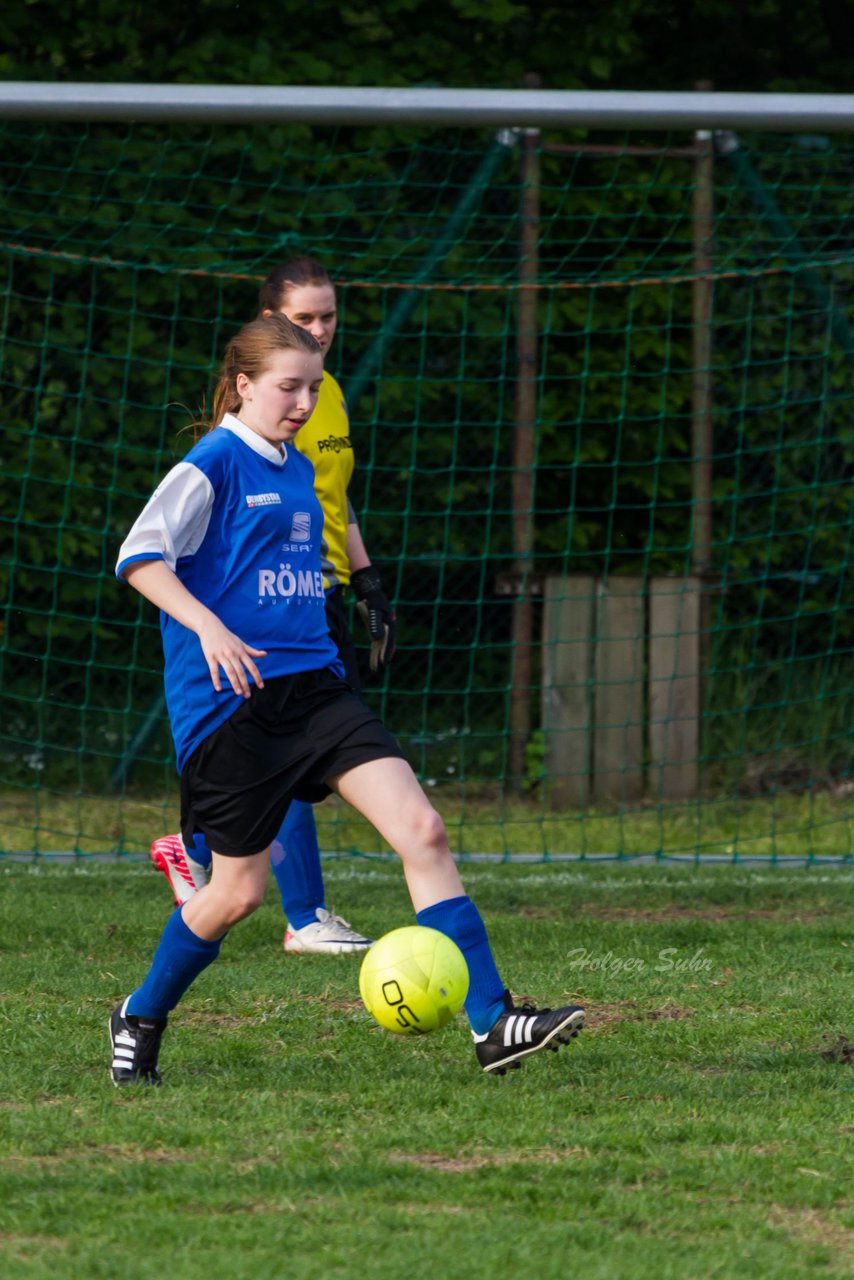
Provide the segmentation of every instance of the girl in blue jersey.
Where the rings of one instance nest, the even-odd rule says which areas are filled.
[[[500,1073],[530,1054],[572,1038],[583,1024],[583,1011],[572,1005],[556,1011],[514,1007],[497,971],[481,917],[464,890],[448,846],[445,829],[391,735],[348,684],[326,624],[321,551],[323,513],[314,491],[312,464],[289,445],[313,412],[323,376],[322,350],[311,335],[277,313],[246,325],[228,345],[213,403],[213,428],[161,482],[121,547],[116,573],[161,609],[166,695],[181,780],[182,832],[187,842],[199,830],[213,850],[211,880],[170,916],[144,982],[114,1010],[110,1020],[113,1083],[160,1084],[157,1053],[168,1016],[195,978],[215,959],[227,930],[261,905],[268,876],[270,848],[292,800],[319,801],[333,791],[361,812],[400,856],[417,921],[450,935],[466,957],[470,979],[466,1007],[482,1069]]]
[[[394,653],[394,612],[382,589],[379,575],[368,554],[347,490],[355,467],[347,407],[339,384],[325,367],[317,405],[309,421],[296,438],[295,445],[314,465],[314,488],[324,512],[324,570],[327,621],[350,685],[360,693],[359,661],[349,629],[344,598],[346,589],[352,589],[366,617],[371,638],[371,668],[383,670]],[[271,865],[287,920],[283,944],[286,953],[342,954],[368,950],[372,941],[327,907],[313,806],[296,800],[291,803],[281,829],[271,847]],[[262,316],[278,312],[313,335],[327,360],[337,327],[336,289],[323,265],[309,258],[296,258],[270,271],[260,290],[259,305]],[[151,859],[169,880],[177,905],[183,904],[207,879],[212,854],[200,835],[188,851],[178,833],[157,838],[151,845]]]

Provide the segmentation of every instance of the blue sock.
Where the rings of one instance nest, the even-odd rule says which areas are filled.
[[[217,958],[222,940],[208,941],[195,934],[183,921],[181,908],[177,908],[167,921],[149,971],[142,985],[127,1000],[126,1014],[155,1018],[165,1018],[176,1005],[195,978]]]
[[[186,854],[194,861],[206,868],[210,868],[212,861],[212,852],[204,837],[200,832],[195,832],[193,839],[193,844],[189,846],[184,844]]]
[[[292,801],[277,838],[271,846],[271,867],[278,886],[284,911],[292,928],[299,929],[308,924],[316,922],[316,909],[325,907],[325,891],[320,862],[320,855],[313,806],[306,802]]]
[[[504,998],[505,986],[495,965],[485,927],[477,908],[468,896],[460,896],[440,902],[417,913],[416,918],[420,925],[436,929],[451,938],[463,952],[469,971],[469,990],[464,1004],[473,1031],[480,1035],[487,1033],[504,1011]]]

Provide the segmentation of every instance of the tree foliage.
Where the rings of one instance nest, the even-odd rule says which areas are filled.
[[[285,0],[273,11],[254,0],[205,0],[179,7],[110,0],[22,0],[5,14],[0,73],[6,79],[215,83],[386,85],[434,84],[461,87],[516,87],[525,73],[537,72],[548,88],[687,89],[698,79],[712,79],[719,89],[848,92],[854,35],[848,0],[804,0],[796,7],[781,0],[700,0],[614,0],[595,6],[574,0],[548,0],[538,4],[499,0],[398,0],[362,5],[317,0],[310,8]]]
[[[83,742],[91,718],[122,710],[122,735],[130,736],[159,686],[159,641],[145,607],[109,582],[116,549],[141,500],[190,443],[183,429],[201,405],[223,342],[253,307],[254,280],[294,250],[324,257],[339,280],[342,323],[334,357],[346,387],[384,333],[388,344],[351,409],[361,457],[354,494],[405,617],[404,647],[385,710],[410,729],[457,721],[461,686],[469,692],[465,714],[486,736],[504,725],[510,644],[508,607],[494,593],[499,576],[513,566],[513,464],[517,247],[521,186],[517,151],[505,149],[471,215],[438,257],[430,282],[458,286],[414,293],[404,320],[393,322],[403,285],[414,283],[494,141],[477,132],[288,127],[219,129],[22,123],[3,128],[4,202],[4,421],[7,445],[0,516],[15,545],[1,575],[6,598],[6,684],[17,689],[12,728],[26,708],[62,710],[43,741]],[[637,0],[597,6],[484,0],[278,7],[210,0],[175,11],[137,4],[38,2],[17,4],[6,17],[0,74],[4,79],[516,87],[533,71],[547,88],[687,89],[704,77],[721,89],[847,90],[852,38],[842,2],[812,0],[796,9],[768,0],[740,4]],[[691,269],[691,167],[679,158],[570,158],[545,150],[541,158],[539,345],[533,572],[685,574],[692,564],[691,294],[678,275]],[[730,655],[734,630],[750,663],[831,658],[850,649],[854,624],[839,602],[850,550],[851,367],[762,215],[719,161],[716,259],[733,273],[717,286],[714,325],[716,566],[727,592],[716,626]],[[810,252],[820,258],[849,251],[848,157],[839,159],[841,178],[815,191],[806,152],[771,162],[804,197],[799,233],[824,228]],[[777,262],[781,273],[756,282],[745,269]],[[844,310],[849,273],[838,271],[836,305]]]

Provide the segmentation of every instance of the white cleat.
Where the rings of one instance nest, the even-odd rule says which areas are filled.
[[[318,908],[316,912],[317,920],[299,929],[287,928],[283,944],[284,952],[296,954],[320,954],[335,955],[365,952],[373,945],[373,940],[353,930],[347,921],[323,908]]]

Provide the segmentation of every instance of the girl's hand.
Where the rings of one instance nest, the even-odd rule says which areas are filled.
[[[230,632],[213,612],[187,590],[163,559],[131,563],[125,573],[126,580],[145,597],[181,624],[197,634],[208,666],[214,688],[218,692],[222,691],[220,672],[222,668],[234,692],[246,698],[250,697],[249,675],[259,689],[263,687],[263,680],[253,658],[266,656],[266,651],[255,649]]]
[[[266,651],[256,649],[246,644],[215,618],[197,632],[209,669],[214,688],[219,692],[223,689],[220,673],[221,667],[234,692],[248,699],[251,694],[249,675],[253,679],[256,686],[262,688],[264,682],[253,658],[266,656]]]

